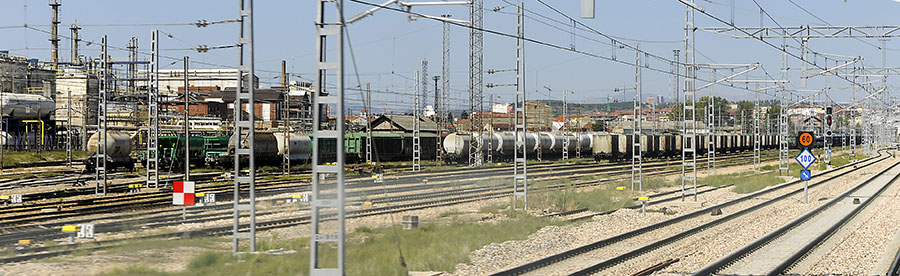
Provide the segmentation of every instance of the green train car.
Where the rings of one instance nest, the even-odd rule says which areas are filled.
[[[409,133],[383,133],[373,132],[373,150],[377,154],[373,155],[373,160],[380,161],[393,161],[412,160],[413,150],[413,134]],[[363,132],[345,133],[345,155],[348,162],[357,162],[365,160],[366,144],[366,133]],[[437,152],[438,138],[435,134],[429,133],[420,133],[420,147],[422,160],[435,160]],[[335,159],[333,141],[324,140],[327,142],[331,142],[331,146],[326,144],[325,151],[323,154],[324,162],[333,162]]]

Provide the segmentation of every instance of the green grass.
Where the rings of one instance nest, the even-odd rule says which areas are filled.
[[[52,150],[50,151],[42,151],[39,153],[36,151],[3,151],[3,166],[7,167],[38,162],[66,160],[66,150]],[[91,155],[87,151],[77,150],[73,150],[73,160],[84,159]]]
[[[488,244],[510,240],[523,239],[543,227],[556,224],[548,219],[525,217],[525,218],[505,220],[495,223],[453,223],[442,225],[427,223],[414,230],[404,230],[394,227],[358,231],[349,235],[347,246],[347,275],[407,275],[409,271],[453,271],[458,263],[464,263],[469,261],[468,257],[471,252]],[[221,250],[213,250],[205,252],[191,259],[185,270],[173,273],[161,272],[145,265],[134,265],[112,269],[100,275],[112,276],[124,275],[308,275],[309,246],[307,238],[287,241],[258,241],[258,251],[280,248],[296,250],[296,254],[278,255],[259,254],[236,256]],[[335,264],[333,247],[320,247],[323,252],[322,259],[324,264]],[[401,253],[407,268],[401,266]]]

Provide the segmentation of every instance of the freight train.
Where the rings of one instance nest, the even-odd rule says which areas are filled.
[[[590,152],[593,142],[593,136],[589,134],[573,134],[567,135],[548,132],[527,132],[525,138],[525,146],[526,154],[531,155],[539,151],[547,158],[561,158],[565,139],[569,140],[567,148],[573,157],[577,151],[576,147],[580,147],[582,153],[586,155]],[[507,132],[495,132],[481,136],[483,154],[492,154],[495,160],[512,160],[514,154],[515,138],[515,132],[505,131]],[[454,163],[460,163],[467,162],[472,138],[472,134],[463,134],[451,133],[443,140],[443,148],[445,152],[442,158],[445,162]]]

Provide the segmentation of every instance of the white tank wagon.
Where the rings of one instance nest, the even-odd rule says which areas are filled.
[[[255,132],[254,139],[254,156],[256,164],[275,164],[283,161],[283,154],[285,153],[283,141],[284,137],[283,133],[261,132]],[[307,136],[302,134],[291,134],[289,137],[289,158],[293,161],[309,161],[312,145],[311,139]],[[236,136],[231,136],[227,149],[228,154],[223,155],[218,163],[223,164],[231,164],[233,162],[234,148]],[[249,143],[247,139],[242,139],[241,142],[245,147]]]
[[[284,133],[274,133],[278,148],[277,152],[278,156],[284,156],[285,153],[288,152],[290,160],[300,160],[304,161],[310,159],[312,144],[310,137],[304,134],[290,133],[287,145],[288,151],[285,150],[285,137]]]
[[[0,97],[0,101],[3,107],[0,113],[5,117],[15,120],[46,118],[55,111],[56,105],[52,99],[41,95],[25,94],[3,93]]]
[[[524,137],[526,153],[529,155],[529,158],[539,150],[544,154],[543,158],[553,159],[562,157],[561,152],[563,148],[563,140],[567,137],[561,134],[546,132],[527,132]],[[510,131],[487,133],[483,136],[483,154],[489,153],[494,154],[494,160],[512,160],[515,150],[515,132]],[[463,163],[468,161],[468,156],[471,134],[463,134],[453,133],[444,138],[443,147],[445,153],[443,157],[445,161]],[[568,136],[570,143],[569,151],[574,155],[577,140],[581,146],[582,150],[585,155],[591,150],[593,138],[590,134],[582,134],[577,139],[574,134]]]
[[[106,142],[104,147],[106,159],[106,166],[107,170],[111,170],[119,168],[123,168],[133,172],[135,159],[131,157],[132,149],[132,135],[126,132],[112,131],[107,131],[106,136]],[[89,137],[87,147],[92,154],[85,162],[86,166],[85,169],[89,172],[95,170],[97,161],[96,154],[98,147],[101,143],[99,133],[95,133]]]

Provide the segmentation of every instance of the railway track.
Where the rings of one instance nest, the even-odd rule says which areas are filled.
[[[499,197],[508,196],[510,189],[497,189],[493,187],[482,187],[477,189],[456,191],[426,192],[414,195],[406,195],[380,200],[384,202],[393,202],[407,200],[423,200],[419,202],[376,208],[369,210],[356,210],[347,214],[355,217],[405,211],[454,204]],[[157,216],[154,220],[134,221],[123,222],[119,224],[137,224],[154,223],[153,227],[170,226],[181,222],[172,222],[181,216],[169,210],[170,214]],[[66,254],[66,249],[60,252],[55,252],[48,248],[30,249],[36,251],[52,251],[23,256],[18,256],[5,259],[0,259],[0,263],[24,260],[30,258],[38,258]],[[277,220],[272,222],[258,223],[258,230],[268,229],[259,225],[269,225],[274,228],[286,227],[307,222],[308,216],[298,219],[294,218],[285,220]],[[231,219],[231,212],[227,210],[212,218],[208,215],[192,214],[190,222],[200,222],[225,219]],[[665,192],[654,196],[654,198],[662,197],[651,202],[653,204],[680,199],[674,192]],[[207,231],[180,233],[184,235],[207,234],[221,233],[222,229],[217,228]],[[56,229],[44,230],[43,237],[60,237],[61,235]],[[102,232],[106,229],[116,231],[116,226],[97,225],[94,230]],[[581,186],[598,185],[598,181],[583,181],[575,185]],[[23,236],[22,234],[11,234],[6,238],[0,237],[7,242]],[[679,172],[658,168],[658,174],[671,174]],[[716,190],[724,187],[715,187],[699,191],[702,193]],[[217,206],[214,208],[230,208],[230,204]],[[548,188],[559,188],[565,186],[559,183],[558,187],[552,186]],[[639,208],[639,205],[627,207],[630,208]],[[598,214],[591,214],[584,217],[589,217]],[[226,232],[231,232],[228,226]],[[58,246],[64,248],[70,246]],[[648,173],[653,173],[651,169]]]
[[[782,184],[723,203],[651,225],[546,257],[539,260],[499,272],[493,275],[520,275],[524,274],[541,275],[559,274],[562,270],[575,275],[590,275],[629,260],[643,255],[661,247],[702,231],[708,228],[725,222],[742,215],[758,209],[781,199],[787,198],[802,191],[802,187],[798,190],[792,191],[744,209],[733,210],[732,214],[716,219],[700,216],[709,214],[713,210],[720,210],[738,205],[771,193],[790,190],[799,186],[800,180]],[[814,176],[820,182],[811,185],[811,187],[826,183],[839,177],[885,159],[888,157],[883,154],[879,157],[873,157],[837,168]],[[651,238],[649,233],[664,233],[669,238],[661,239]],[[594,256],[602,250],[604,254],[616,254],[610,258],[605,257],[601,254]],[[668,233],[677,233],[673,235]]]
[[[170,196],[169,192],[164,190],[153,192],[137,193],[131,194],[125,193],[99,198],[92,197],[58,201],[41,201],[18,206],[12,206],[5,208],[0,208],[0,226],[58,218],[77,215],[82,212],[89,214],[98,213],[104,210],[117,210],[117,208],[141,208],[146,205],[163,206]],[[506,176],[497,177],[495,173],[500,168],[492,168],[485,170],[455,170],[430,174],[418,174],[411,176],[400,176],[388,179],[390,184],[371,183],[371,178],[355,178],[350,181],[349,188],[372,189],[382,189],[387,186],[420,185],[425,182],[433,184],[432,188],[439,188],[436,183],[454,184],[463,175],[470,180],[480,180],[501,179]],[[583,164],[551,164],[533,169],[531,175],[538,177],[564,177],[573,178],[575,173],[582,174],[614,174],[616,171],[630,166],[615,164],[608,164],[599,166],[595,163]],[[220,183],[213,185],[199,185],[198,192],[219,193],[227,198],[233,188],[231,183]],[[274,187],[289,185],[291,180],[281,181],[259,181],[258,191],[265,191],[269,186]],[[211,180],[217,173],[207,173],[194,176],[198,181]],[[667,166],[670,161],[662,161],[644,165],[648,169]],[[739,160],[747,154],[726,157],[718,161],[726,163],[730,160]],[[111,190],[127,189],[126,183],[111,188]],[[47,208],[56,208],[57,212],[49,213],[40,213]],[[65,192],[57,192],[63,195],[53,194],[57,196],[66,196]],[[109,207],[101,207],[95,205],[109,205]],[[93,189],[89,189],[89,194],[93,193]],[[75,195],[83,195],[80,191]],[[307,190],[298,190],[302,192]]]
[[[751,243],[705,267],[698,271],[695,275],[713,275],[718,273],[746,275],[779,275],[786,272],[805,256],[819,246],[834,233],[845,226],[847,222],[864,210],[891,185],[895,184],[900,175],[900,162],[894,164],[813,210],[797,218]]]

